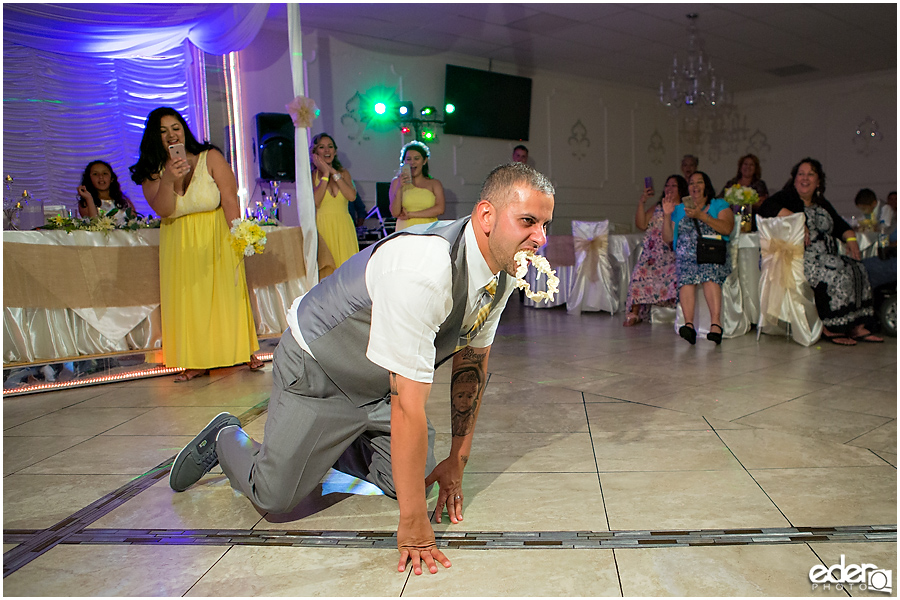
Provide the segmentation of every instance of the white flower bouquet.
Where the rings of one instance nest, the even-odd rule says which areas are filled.
[[[231,244],[235,251],[240,255],[245,257],[263,253],[266,242],[266,235],[259,222],[254,219],[233,219],[230,232],[232,237]]]
[[[757,191],[752,188],[738,185],[737,184],[728,188],[725,193],[725,201],[732,205],[752,205],[759,202],[759,196]]]

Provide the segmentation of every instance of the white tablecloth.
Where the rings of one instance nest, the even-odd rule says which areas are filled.
[[[4,305],[3,364],[75,358],[88,355],[137,350],[153,350],[161,347],[161,333],[159,303],[99,308],[40,308]],[[68,234],[63,231],[3,231],[4,243],[106,247],[148,246],[157,247],[159,243],[159,229],[146,229],[135,231],[115,231],[107,233],[76,231]],[[281,334],[287,327],[285,314],[295,298],[305,292],[299,278],[252,289],[250,295],[258,336]],[[54,270],[65,269],[68,265],[46,265],[46,277],[52,277]],[[127,273],[123,273],[122,286],[128,286]],[[270,233],[276,228],[265,228]],[[6,263],[4,268],[14,268]]]

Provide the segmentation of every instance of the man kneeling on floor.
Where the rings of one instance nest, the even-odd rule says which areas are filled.
[[[397,537],[400,554],[398,570],[403,572],[409,560],[418,576],[422,562],[435,574],[437,561],[450,568],[450,560],[437,548],[426,505],[426,488],[437,482],[439,493],[435,518],[439,523],[445,507],[453,524],[462,521],[463,492],[462,479],[487,378],[488,358],[500,316],[515,285],[517,251],[535,251],[546,242],[546,228],[552,217],[555,190],[547,178],[525,164],[515,163],[496,167],[487,178],[471,216],[446,224],[434,224],[418,231],[402,231],[362,251],[293,303],[288,315],[289,326],[274,354],[273,382],[263,443],[254,442],[241,428],[238,418],[222,412],[178,454],[170,474],[170,485],[176,492],[189,488],[219,462],[233,487],[247,496],[258,508],[277,513],[289,512],[315,489],[330,467],[371,482],[398,500],[400,515]],[[424,413],[435,368],[451,357],[454,375],[451,385],[452,444],[449,457],[437,464],[433,454],[434,430]]]

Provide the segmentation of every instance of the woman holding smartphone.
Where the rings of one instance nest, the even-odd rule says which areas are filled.
[[[230,243],[230,223],[241,216],[234,173],[220,151],[210,144],[197,142],[180,113],[169,107],[160,107],[149,113],[141,142],[138,162],[130,168],[133,181],[142,186],[145,199],[161,218],[159,258],[163,349],[166,366],[186,369],[174,380],[180,383],[208,373],[210,369],[248,362],[252,370],[261,368],[262,362],[252,354],[259,348],[249,299],[243,262]]]
[[[429,174],[428,161],[430,157],[430,150],[423,142],[413,141],[402,147],[400,155],[401,173],[391,181],[389,192],[391,215],[397,218],[396,229],[398,231],[413,225],[433,222],[445,212],[445,201],[443,187],[439,180],[432,178]]]
[[[670,245],[664,241],[662,236],[663,222],[667,218],[664,214],[662,204],[658,202],[647,207],[648,199],[653,196],[652,181],[645,181],[645,189],[640,198],[635,216],[635,225],[646,233],[642,243],[641,255],[632,273],[626,303],[626,319],[622,325],[628,327],[637,325],[649,316],[651,305],[655,305],[674,308],[678,298],[675,269],[675,255]],[[688,185],[681,175],[673,174],[668,177],[664,186],[663,199],[670,198],[677,204],[688,194]]]
[[[358,239],[353,220],[348,210],[348,203],[356,200],[357,192],[349,171],[342,166],[337,156],[337,147],[332,137],[326,133],[321,133],[313,137],[310,147],[313,193],[316,209],[316,219],[317,229],[334,259],[336,268],[359,251]]]
[[[697,249],[699,236],[720,238],[727,241],[734,227],[734,213],[724,199],[715,199],[713,186],[707,174],[697,171],[691,175],[689,182],[689,196],[683,197],[683,204],[677,205],[675,199],[667,197],[663,199],[663,239],[668,243],[674,242],[677,282],[679,297],[686,323],[679,330],[679,335],[693,345],[696,341],[696,332],[691,321],[694,317],[696,286],[701,286],[709,309],[711,324],[707,339],[717,344],[721,343],[723,330],[721,323],[722,291],[721,287],[731,270],[730,262],[726,259],[724,264],[699,264],[697,260]]]

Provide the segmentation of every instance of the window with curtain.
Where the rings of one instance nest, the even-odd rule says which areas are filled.
[[[111,164],[125,194],[131,198],[138,211],[146,215],[152,212],[144,199],[140,188],[131,181],[128,167],[136,162],[147,113],[159,106],[171,106],[184,115],[193,131],[197,130],[190,117],[187,78],[187,61],[181,47],[155,57],[110,59],[92,56],[62,55],[31,48],[4,41],[3,175],[14,177],[13,190],[20,194],[23,188],[46,204],[62,204],[77,212],[76,190],[85,167],[91,160],[105,160]]]

